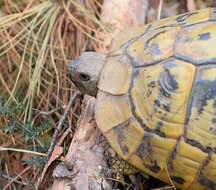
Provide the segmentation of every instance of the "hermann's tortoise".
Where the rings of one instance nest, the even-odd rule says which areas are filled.
[[[110,52],[106,55],[90,52],[83,53],[79,58],[71,63],[69,68],[74,82],[81,91],[97,97],[95,118],[98,126],[118,155],[136,168],[167,183],[173,183],[177,188],[188,190],[216,190],[216,9],[212,8],[188,13],[125,31],[120,34],[113,40]]]

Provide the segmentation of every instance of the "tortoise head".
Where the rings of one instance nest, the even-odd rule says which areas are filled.
[[[105,55],[94,52],[84,52],[76,59],[71,62],[68,67],[70,76],[72,80],[79,90],[84,93],[92,96],[96,96],[97,94],[98,87],[98,83],[100,76],[101,71],[105,63],[106,56]]]

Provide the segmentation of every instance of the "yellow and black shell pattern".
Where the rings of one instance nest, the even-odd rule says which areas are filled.
[[[96,110],[96,121],[100,129],[106,137],[113,148],[121,157],[137,168],[152,176],[174,185],[178,188],[188,190],[216,190],[216,9],[211,8],[188,13],[175,17],[164,19],[155,23],[127,30],[117,36],[112,43],[112,47],[100,77],[98,86],[99,90],[97,97]]]

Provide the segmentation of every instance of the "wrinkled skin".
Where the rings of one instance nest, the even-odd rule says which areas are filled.
[[[101,71],[105,63],[106,56],[95,52],[84,52],[83,54],[76,59],[72,61],[69,65],[68,69],[72,80],[79,90],[85,94],[87,94],[95,97],[97,93],[98,85],[98,83],[100,76]]]

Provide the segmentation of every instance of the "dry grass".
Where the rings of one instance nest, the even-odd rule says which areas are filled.
[[[95,49],[99,40],[95,38],[95,34],[99,30],[103,32],[107,30],[99,20],[102,0],[85,0],[84,4],[76,3],[80,1],[70,0],[2,0],[0,3],[0,189],[34,189],[34,183],[38,177],[45,160],[43,155],[47,153],[48,146],[50,142],[52,129],[56,127],[58,122],[63,114],[70,97],[76,91],[73,85],[67,77],[67,65],[70,60],[78,55],[86,49],[91,50]],[[168,1],[152,0],[152,7],[149,12],[148,21],[150,22],[159,18],[178,14],[178,13],[187,11],[187,3],[190,3],[190,8],[203,8],[212,4],[212,0],[206,1],[202,0],[190,1]],[[76,122],[80,109],[80,102],[76,101],[72,110],[69,114],[66,120],[65,126],[73,128],[76,124]]]
[[[97,40],[94,35],[98,28],[105,30],[105,29],[98,19],[101,4],[98,0],[86,1],[85,4],[80,4],[73,0],[64,1],[50,0],[43,1],[37,0],[36,1],[28,0],[18,1],[6,0],[1,2],[0,7],[0,73],[0,138],[1,148],[0,159],[2,175],[0,174],[1,187],[5,189],[17,186],[21,188],[27,184],[36,180],[41,169],[35,164],[42,166],[45,158],[35,157],[31,157],[30,152],[36,154],[42,152],[46,153],[51,136],[50,132],[57,124],[68,102],[69,97],[76,91],[67,76],[67,65],[70,60],[80,54],[80,52],[86,49],[93,49],[97,44]],[[77,101],[73,109],[67,118],[66,125],[70,127],[74,126],[79,110],[79,102]],[[15,177],[21,173],[22,178],[18,177],[12,184],[9,179]],[[22,173],[24,169],[26,173]]]

